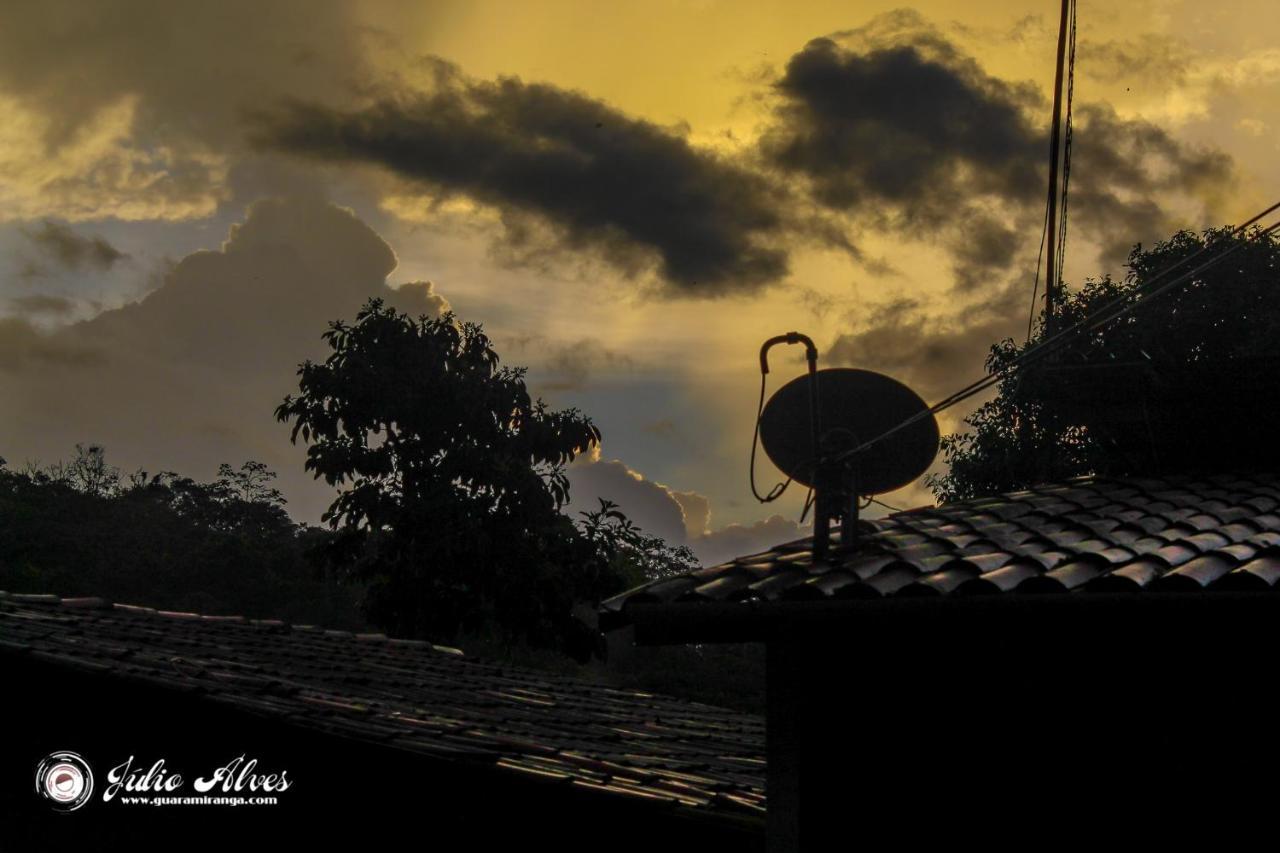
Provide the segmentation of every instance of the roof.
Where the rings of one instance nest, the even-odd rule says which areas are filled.
[[[1280,579],[1280,476],[1257,475],[1118,479],[1091,477],[990,497],[900,512],[880,519],[859,522],[859,537],[849,544],[835,537],[827,559],[814,561],[811,538],[800,539],[757,554],[650,583],[603,602],[600,627],[607,630],[628,624],[641,604],[652,610],[667,605],[789,602],[983,598],[1076,597],[1105,593],[1265,592],[1275,590]]]
[[[209,701],[314,730],[376,742],[440,759],[478,764],[552,783],[610,792],[637,802],[664,803],[695,816],[759,819],[764,811],[764,722],[759,717],[703,704],[465,657],[460,651],[423,642],[236,617],[215,617],[107,603],[99,599],[0,593],[0,657],[18,655],[47,664],[200,695]]]

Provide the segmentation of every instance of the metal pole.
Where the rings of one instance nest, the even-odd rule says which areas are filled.
[[[1046,311],[1046,333],[1052,333],[1055,328],[1060,295],[1060,280],[1056,255],[1058,219],[1057,215],[1060,149],[1061,145],[1061,127],[1062,93],[1069,10],[1072,0],[1062,0],[1060,27],[1057,46],[1050,149],[1050,165],[1047,210],[1047,226]]]

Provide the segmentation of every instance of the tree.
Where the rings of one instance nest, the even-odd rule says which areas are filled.
[[[1238,236],[1225,226],[1198,234],[1184,230],[1149,248],[1138,245],[1129,253],[1124,280],[1092,279],[1064,300],[1059,328],[1066,328],[1116,299],[1131,305],[1144,293],[1234,248],[1224,261],[1084,337],[1060,355],[1001,380],[997,395],[965,420],[971,429],[942,439],[949,471],[928,481],[940,501],[953,501],[1088,474],[1123,476],[1181,471],[1221,472],[1280,468],[1280,448],[1274,438],[1280,326],[1280,249],[1275,236],[1253,231]],[[993,346],[986,363],[989,372],[1003,373],[1019,355],[1046,338],[1043,314],[1033,339],[1021,346],[1008,339]]]
[[[139,469],[123,482],[99,445],[77,446],[75,458],[42,466],[32,462],[19,472],[0,466],[0,590],[98,596],[119,602],[214,614],[233,614],[359,629],[368,629],[356,606],[356,588],[324,579],[316,558],[320,545],[333,534],[294,523],[267,491],[247,498],[220,480],[206,484],[169,472],[152,475]],[[261,463],[249,461],[239,470],[260,472],[267,481],[273,476]]]
[[[70,461],[58,461],[42,468],[38,463],[29,462],[26,467],[27,474],[48,483],[59,484],[82,493],[104,497],[116,494],[120,487],[120,469],[105,463],[105,449],[99,445],[86,446],[78,443],[75,447],[75,455]]]
[[[638,585],[647,581],[669,577],[698,569],[700,565],[692,550],[686,546],[670,546],[660,537],[646,534],[625,515],[614,502],[601,497],[599,510],[581,512],[583,534],[596,550],[599,559],[610,566],[629,585]]]
[[[576,409],[553,411],[526,391],[523,368],[503,367],[479,324],[459,322],[453,314],[413,319],[373,299],[358,314],[354,324],[334,321],[324,336],[332,352],[323,363],[305,362],[299,369],[299,395],[287,397],[275,412],[279,420],[292,423],[291,440],[307,443],[306,469],[340,491],[322,519],[338,532],[334,559],[367,585],[366,608],[371,620],[398,635],[448,639],[464,633],[495,634],[507,641],[562,647],[576,631],[570,615],[573,604],[616,590],[622,579],[560,509],[569,497],[564,465],[599,442],[599,429]]]
[[[238,470],[232,468],[231,464],[224,463],[219,466],[216,485],[229,496],[246,503],[258,503],[279,506],[283,506],[286,502],[280,490],[268,484],[277,477],[275,472],[268,469],[264,463],[251,460],[244,462]]]

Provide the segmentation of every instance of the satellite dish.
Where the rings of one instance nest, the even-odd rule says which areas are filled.
[[[780,470],[804,486],[815,486],[810,413],[810,376],[817,377],[821,456],[836,455],[880,436],[911,418],[928,412],[929,406],[910,388],[883,374],[851,368],[828,368],[796,378],[779,389],[766,404],[759,423],[759,438],[769,458]],[[935,459],[939,445],[939,428],[933,414],[927,415],[847,460],[854,473],[854,487],[859,495],[883,494],[904,487],[923,474]]]

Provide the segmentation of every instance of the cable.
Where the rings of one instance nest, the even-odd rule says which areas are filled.
[[[765,399],[767,376],[769,372],[768,353],[775,345],[787,345],[802,344],[805,348],[805,356],[808,366],[809,382],[810,458],[815,461],[819,455],[819,436],[821,431],[819,393],[817,377],[818,350],[811,338],[799,332],[793,331],[767,339],[760,349],[759,358],[761,377],[761,387],[750,458],[749,479],[753,496],[761,503],[773,502],[782,495],[793,480],[793,476],[788,476],[787,480],[774,486],[764,497],[760,495],[755,484],[755,460]]]
[[[814,489],[810,487],[807,493],[800,518],[799,523],[803,525],[809,512],[813,505],[814,501]]]
[[[1036,308],[1041,267],[1043,260],[1050,210],[1046,199],[1045,213],[1040,244],[1037,256],[1035,276],[1033,280],[1033,290],[1028,318],[1026,343],[1030,344]]]
[[[761,496],[758,491],[755,480],[755,463],[757,446],[759,441],[760,424],[764,405],[767,377],[767,373],[761,372],[761,387],[757,415],[755,421],[755,427],[750,457],[749,477],[752,494],[760,503],[767,503],[777,500],[785,491],[792,481],[790,476],[783,482],[777,483],[766,495]]]

